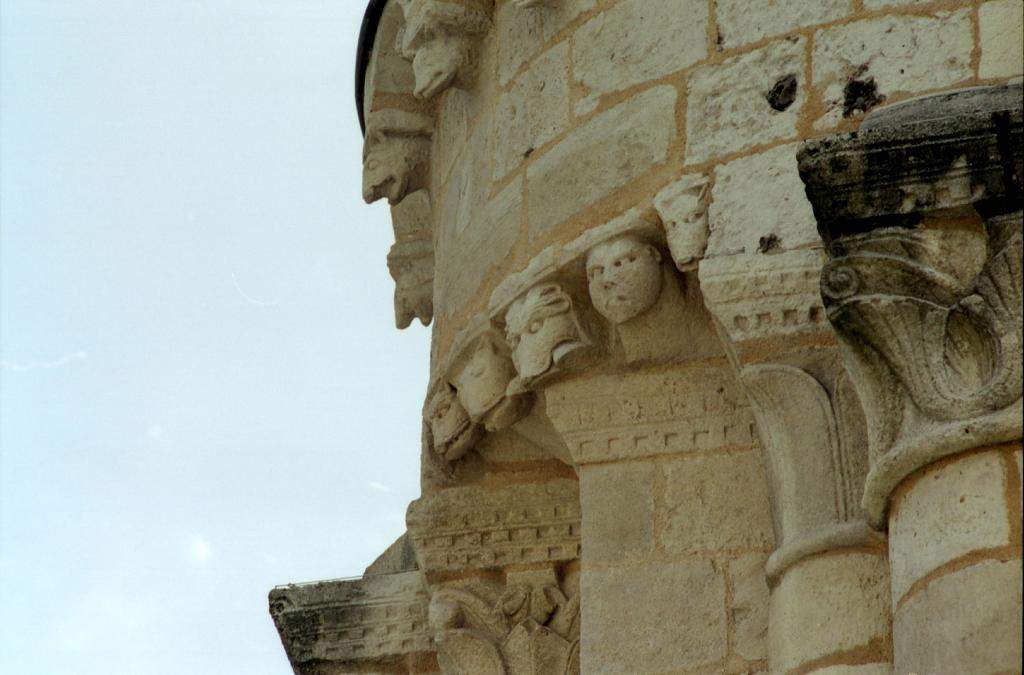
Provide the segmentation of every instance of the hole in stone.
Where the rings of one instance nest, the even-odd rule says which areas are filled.
[[[766,98],[771,108],[777,111],[784,111],[792,105],[796,97],[798,86],[798,81],[795,74],[788,74],[777,81],[766,95]]]
[[[865,113],[885,100],[885,96],[879,93],[874,77],[860,79],[863,72],[863,68],[847,82],[844,91],[844,117],[849,117],[857,112]]]
[[[778,236],[772,233],[762,237],[759,240],[758,249],[760,253],[768,253],[779,248],[781,244],[781,241]]]

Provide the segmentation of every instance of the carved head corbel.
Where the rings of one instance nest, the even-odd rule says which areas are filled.
[[[654,306],[660,295],[662,288],[661,253],[651,244],[635,234],[626,233],[599,244],[589,251],[586,260],[586,271],[591,300],[597,312],[614,324],[624,323],[642,314]]]
[[[363,198],[369,204],[386,197],[391,205],[396,205],[409,194],[424,187],[430,150],[430,141],[433,131],[433,120],[425,115],[390,109],[371,113],[368,120],[363,153]]]
[[[474,48],[477,37],[486,32],[490,24],[485,12],[465,4],[440,0],[404,0],[401,4],[407,23],[398,36],[398,52],[412,62],[415,81],[413,96],[425,100],[431,99],[451,86],[465,86],[469,82],[474,60]]]
[[[710,186],[707,175],[698,174],[684,176],[658,193],[653,203],[664,227],[666,242],[676,267],[681,271],[693,269],[704,256],[709,237],[708,212],[710,197]]]
[[[430,428],[433,452],[448,464],[457,460],[471,450],[480,438],[482,431],[480,425],[472,421],[468,413],[459,400],[453,387],[447,383],[443,383],[428,401],[425,417]]]
[[[507,428],[525,416],[533,402],[532,394],[526,393],[508,395],[507,391],[509,383],[516,377],[515,368],[507,349],[498,336],[487,332],[477,339],[465,361],[457,366],[452,378],[458,397],[472,420],[481,424],[490,432]]]
[[[433,317],[433,285],[434,267],[433,244],[427,239],[395,243],[388,255],[388,266],[390,274],[395,281],[394,303],[396,326],[400,329],[407,328],[415,317],[425,326],[429,325]]]
[[[590,341],[586,336],[575,313],[572,299],[559,283],[549,282],[534,286],[510,306],[505,318],[507,338],[512,350],[512,360],[519,375],[509,384],[509,392],[514,393],[527,389],[540,380],[556,372],[567,358],[590,346]]]

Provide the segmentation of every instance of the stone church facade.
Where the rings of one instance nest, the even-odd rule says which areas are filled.
[[[408,507],[407,532],[356,580],[286,585],[270,593],[270,610],[296,674],[439,672],[487,675],[602,673],[980,674],[1021,672],[1022,202],[1022,1],[1004,0],[373,0],[367,10],[358,65],[358,110],[365,131],[363,196],[390,202],[395,241],[386,261],[395,280],[396,323],[433,322],[430,380],[423,383],[422,495]]]

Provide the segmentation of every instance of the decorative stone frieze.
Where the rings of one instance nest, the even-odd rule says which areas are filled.
[[[289,585],[276,588],[269,595],[270,612],[290,661],[297,673],[352,672],[367,666],[383,669],[401,662],[407,662],[419,655],[429,661],[434,647],[428,620],[429,597],[420,572],[413,571],[344,580]]]
[[[429,574],[452,571],[495,569],[512,564],[571,561],[579,556],[579,500],[576,480],[558,479],[542,483],[515,485],[492,490],[470,485],[442,490],[415,501],[409,507],[407,522],[421,571]]]
[[[471,82],[476,59],[475,42],[490,28],[490,20],[484,3],[471,0],[399,0],[405,15],[406,22],[398,38],[400,53],[412,63],[415,80],[414,96],[423,99],[431,99],[451,86],[467,87]]]
[[[911,472],[941,457],[976,447],[1021,437],[1021,86],[1017,85],[947,94],[886,109],[868,118],[858,133],[808,143],[801,152],[800,167],[831,259],[822,272],[821,291],[830,320],[842,338],[850,367],[868,415],[873,463],[864,503],[872,524],[884,526],[890,492]]]

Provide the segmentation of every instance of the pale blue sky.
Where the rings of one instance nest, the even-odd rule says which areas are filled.
[[[418,493],[419,412],[427,374],[428,330],[393,328],[392,285],[384,260],[392,238],[386,205],[360,202],[360,136],[353,103],[353,61],[364,0],[2,0],[0,7],[0,476],[0,672],[21,675],[284,675],[290,671],[266,609],[266,593],[274,584],[357,574],[404,529],[405,504]]]

